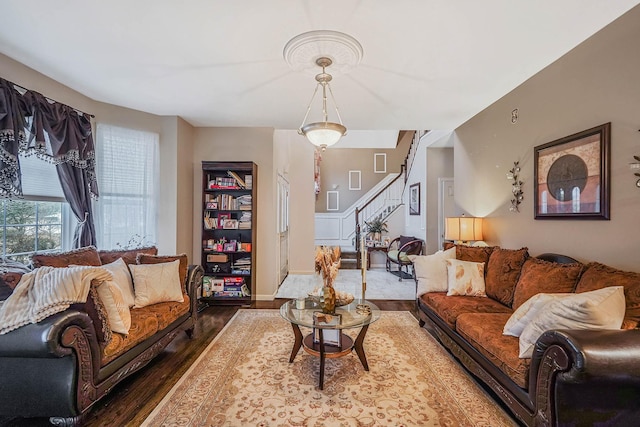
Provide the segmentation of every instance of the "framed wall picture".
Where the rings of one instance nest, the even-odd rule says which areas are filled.
[[[386,173],[386,153],[374,153],[374,173]]]
[[[607,123],[539,146],[534,147],[534,219],[580,219],[609,220],[610,211],[610,141],[611,123]]]
[[[420,183],[416,183],[409,186],[409,215],[420,215]]]
[[[339,210],[339,192],[337,191],[327,191],[327,202],[326,200],[327,206],[327,211],[335,211]]]
[[[349,173],[349,190],[361,190],[361,171],[359,170],[350,170]]]

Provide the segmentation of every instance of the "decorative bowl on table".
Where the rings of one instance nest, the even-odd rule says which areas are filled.
[[[336,290],[336,301],[335,306],[344,306],[349,304],[354,301],[354,295],[350,293],[339,291]],[[322,288],[315,288],[312,292],[308,294],[308,297],[315,302],[320,303],[321,301]]]

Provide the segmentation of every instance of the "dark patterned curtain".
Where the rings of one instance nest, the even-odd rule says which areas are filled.
[[[16,90],[12,83],[0,78],[0,197],[5,198],[10,198],[16,196],[22,196],[22,188],[19,161],[18,156],[20,147],[25,145],[26,140],[25,133],[26,122],[25,120],[26,106],[22,97]]]
[[[69,106],[56,102],[52,103],[41,94],[27,90],[22,96],[13,83],[0,78],[0,197],[9,198],[22,195],[22,190],[18,154],[35,155],[44,160],[56,164],[63,192],[79,222],[75,235],[75,245],[78,247],[96,244],[95,232],[90,199],[99,197],[95,171],[95,154],[90,117],[85,114],[80,114]]]

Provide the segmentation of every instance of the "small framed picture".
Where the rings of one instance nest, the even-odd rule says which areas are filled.
[[[318,311],[313,313],[313,323],[316,325],[341,325],[341,314],[329,314]],[[322,328],[322,332],[324,345],[337,347],[341,347],[341,329],[331,328]],[[320,342],[318,328],[313,328],[313,340],[316,344]]]
[[[225,220],[230,219],[231,219],[231,214],[229,213],[219,213],[217,219],[218,217],[218,228],[224,228],[223,225]]]
[[[420,183],[416,183],[409,186],[409,215],[420,215]]]
[[[225,243],[223,247],[223,252],[232,252],[236,251],[236,243],[234,242],[228,242],[230,243]]]
[[[238,229],[238,220],[232,219],[225,219],[223,223],[223,229]]]

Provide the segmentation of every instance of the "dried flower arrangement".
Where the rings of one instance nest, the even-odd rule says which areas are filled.
[[[337,276],[340,265],[340,258],[341,254],[340,247],[318,246],[317,245],[315,255],[315,272],[321,274],[325,286],[332,286]]]
[[[334,283],[339,271],[341,254],[340,247],[317,246],[315,254],[315,269],[316,273],[321,274],[323,281],[323,286],[333,288]],[[353,294],[341,291],[335,290],[335,305],[340,306],[350,304],[354,299]],[[310,296],[320,298],[324,296],[323,287],[316,287],[310,294]]]

